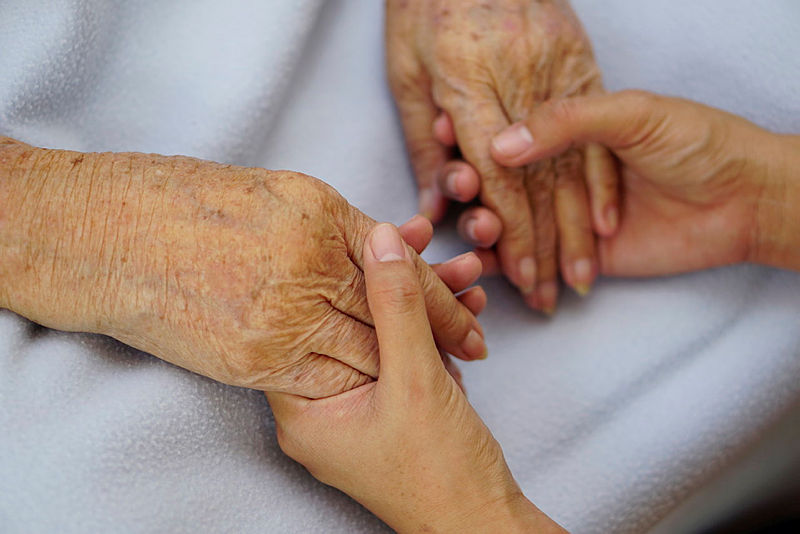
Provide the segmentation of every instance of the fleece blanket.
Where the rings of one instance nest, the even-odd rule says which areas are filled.
[[[0,0],[0,132],[37,145],[82,150],[128,150],[184,154],[234,163],[302,171],[324,179],[372,217],[399,223],[415,212],[415,193],[391,99],[384,81],[381,2],[374,0],[213,1]],[[589,299],[566,296],[555,319],[546,320],[528,311],[503,280],[487,281],[490,304],[483,317],[491,355],[488,361],[462,366],[471,400],[498,438],[523,489],[545,511],[574,532],[644,532],[726,466],[800,395],[800,274],[742,265],[679,277],[649,280],[601,280]],[[261,393],[217,384],[100,336],[61,333],[39,327],[7,311],[0,311],[0,531],[14,532],[383,532],[387,528],[340,492],[320,484],[279,451],[269,409]],[[652,2],[573,0],[588,29],[610,88],[640,87],[701,100],[741,114],[775,130],[800,132],[799,5],[793,0],[727,0]],[[426,258],[436,261],[464,250],[450,225],[443,226]]]

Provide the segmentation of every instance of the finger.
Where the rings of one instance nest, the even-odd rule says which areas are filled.
[[[613,236],[616,232],[619,222],[619,173],[615,158],[611,152],[601,145],[591,143],[586,146],[584,153],[585,161],[585,174],[592,214],[594,229],[600,235],[607,238]]]
[[[451,259],[446,262],[432,266],[432,269],[454,294],[462,291],[474,283],[480,277],[481,271],[481,263],[477,256],[472,252],[468,252]]]
[[[453,379],[464,394],[466,394],[466,390],[463,384],[463,379],[461,371],[453,361],[451,357],[445,353],[442,353],[441,356],[444,366],[447,371]]]
[[[320,322],[320,327],[315,337],[310,340],[309,346],[311,351],[328,356],[345,364],[372,378],[377,378],[379,367],[377,338],[373,327],[337,310],[332,308],[330,313],[325,316]]]
[[[461,202],[468,202],[477,197],[480,191],[480,180],[478,175],[471,165],[462,161],[454,160],[445,164],[441,169],[438,175],[438,186],[440,191],[448,198]]]
[[[457,229],[461,237],[467,242],[476,247],[483,248],[493,247],[499,239],[502,233],[502,223],[500,219],[494,212],[483,206],[478,206],[467,210],[460,215],[457,225]]]
[[[328,296],[328,301],[333,308],[341,313],[350,317],[354,320],[370,326],[374,325],[367,301],[366,296],[365,281],[363,272],[359,266],[351,262],[347,262],[342,268],[341,284],[337,290]]]
[[[571,149],[555,160],[556,176],[554,198],[558,235],[561,272],[566,283],[582,296],[587,295],[597,275],[597,262],[594,233],[592,227],[590,208],[583,172],[583,160],[579,151],[575,149]]]
[[[499,263],[496,256],[496,253],[491,249],[476,248],[473,252],[474,252],[481,262],[482,266],[482,276],[494,276],[500,273]]]
[[[281,370],[282,375],[277,387],[271,384],[270,390],[295,394],[309,398],[323,398],[339,394],[373,381],[372,377],[328,355],[311,352],[296,360],[293,365]],[[256,383],[253,387],[258,388]]]
[[[435,139],[445,146],[452,147],[456,145],[455,132],[452,121],[449,115],[446,111],[442,111],[435,119],[433,125],[433,134]]]
[[[441,368],[439,352],[435,345],[427,315],[423,291],[407,250],[397,230],[390,224],[379,224],[369,233],[365,247],[364,263],[368,303],[374,319],[380,351],[380,367],[381,381],[404,383],[409,378],[415,375],[426,376],[436,372],[436,364]]]
[[[498,216],[502,224],[502,233],[498,241],[496,249],[503,271],[512,283],[524,293],[530,292],[535,285],[537,265],[533,254],[534,250],[533,220],[525,191],[523,170],[503,168],[492,160],[489,152],[490,136],[508,126],[508,120],[495,94],[473,95],[466,100],[459,96],[453,101],[443,103],[442,107],[447,110],[452,118],[460,149],[465,158],[481,176],[481,202]]]
[[[484,310],[487,303],[487,296],[483,288],[479,286],[476,286],[468,289],[458,296],[458,300],[476,316],[478,316]]]
[[[430,220],[420,215],[416,215],[398,228],[398,229],[405,242],[410,246],[420,255],[429,244],[433,236],[433,227]]]
[[[557,229],[554,208],[554,195],[555,169],[553,160],[547,160],[530,168],[526,184],[530,205],[534,207],[535,234],[537,271],[537,278],[535,290],[525,296],[526,303],[535,309],[540,310],[550,315],[554,313],[559,291],[557,253]]]
[[[646,139],[663,124],[667,116],[660,105],[663,101],[661,97],[641,91],[624,91],[619,93],[571,98],[546,102],[537,108],[526,120],[510,126],[494,137],[491,144],[491,154],[495,161],[505,166],[516,167],[558,155],[574,144],[597,143],[605,146],[614,152],[625,149]]]
[[[475,359],[485,355],[485,345],[482,344],[483,332],[481,327],[474,315],[456,299],[452,292],[424,260],[408,246],[407,251],[411,258],[423,289],[426,306],[435,338],[439,347],[460,359]],[[365,255],[367,251],[363,236],[366,232],[355,231],[344,233],[350,258],[363,270],[365,266]],[[371,314],[364,320],[363,315],[364,311],[359,307],[362,294],[339,299],[352,305],[354,311],[337,305],[338,309],[347,310],[348,314],[353,315],[368,324],[373,324]],[[361,213],[353,211],[355,219],[348,226],[354,228],[374,228],[374,223]],[[474,331],[482,342],[476,342]]]
[[[432,126],[438,114],[438,110],[431,99],[429,83],[412,85],[406,84],[400,89],[394,91],[409,155],[419,190],[419,212],[433,222],[438,222],[445,214],[447,202],[439,190],[436,178],[440,169],[450,157],[450,150],[434,138]]]

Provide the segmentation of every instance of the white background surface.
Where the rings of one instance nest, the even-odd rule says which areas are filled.
[[[38,2],[0,0],[0,132],[39,145],[87,150],[136,150],[172,153],[307,172],[332,184],[358,207],[377,219],[403,222],[417,205],[402,141],[384,78],[381,2],[353,0],[249,3],[243,0],[110,3],[83,1]],[[588,300],[567,295],[555,320],[545,320],[527,311],[502,280],[486,283],[491,302],[483,317],[491,355],[488,361],[462,366],[471,400],[497,436],[522,487],[539,506],[574,532],[642,532],[721,469],[800,393],[800,278],[795,274],[744,266],[661,280],[602,280]],[[277,450],[269,410],[259,393],[219,385],[100,337],[45,331],[10,313],[0,311],[0,525],[9,532],[92,531],[372,532],[386,527],[335,490],[321,486]],[[640,87],[697,99],[743,114],[775,130],[800,132],[799,4],[792,1],[633,2],[580,0],[574,4],[592,35],[609,88]],[[437,260],[463,250],[450,228],[442,229],[428,258]]]

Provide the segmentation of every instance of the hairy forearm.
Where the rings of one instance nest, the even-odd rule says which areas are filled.
[[[767,173],[764,190],[759,203],[753,260],[758,263],[793,270],[800,271],[800,173],[800,136],[774,135],[765,156]]]

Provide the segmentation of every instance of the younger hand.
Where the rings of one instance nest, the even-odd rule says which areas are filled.
[[[525,499],[507,467],[501,449],[443,365],[433,339],[418,275],[395,227],[383,223],[372,230],[364,246],[364,264],[368,302],[375,324],[380,351],[379,380],[327,399],[312,400],[280,393],[267,393],[275,417],[280,447],[291,457],[304,465],[318,480],[343,490],[399,532],[561,531],[559,527]]]
[[[693,102],[636,91],[627,91],[616,94],[568,99],[544,104],[525,120],[501,132],[493,141],[492,154],[496,161],[512,168],[558,155],[576,144],[591,142],[603,144],[618,157],[622,164],[621,217],[619,229],[612,237],[599,240],[599,251],[602,273],[616,276],[653,276],[677,273],[754,260],[759,237],[765,235],[763,216],[781,204],[780,193],[786,186],[775,169],[784,140],[737,116]],[[483,255],[490,265],[493,259]]]

